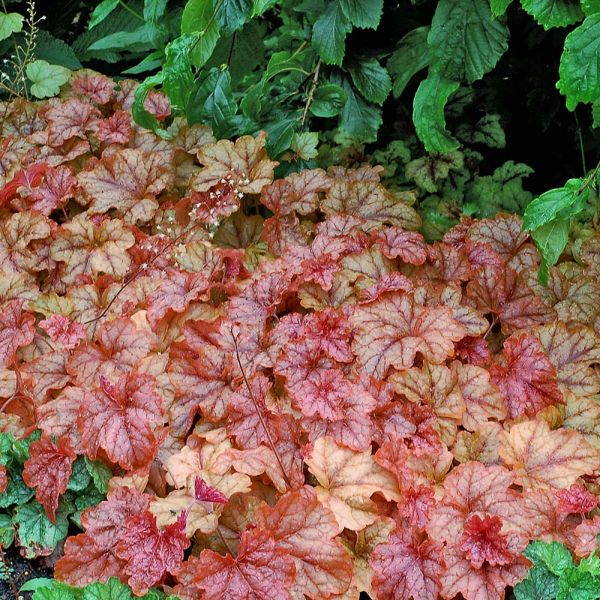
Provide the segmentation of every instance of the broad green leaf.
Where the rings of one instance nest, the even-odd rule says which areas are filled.
[[[119,0],[104,0],[95,7],[90,19],[88,26],[89,29],[91,29],[97,25],[105,19],[119,4]]]
[[[192,63],[196,69],[200,69],[208,60],[212,54],[218,41],[220,36],[219,25],[214,13],[214,7],[213,0],[189,0],[185,6],[182,16],[181,25],[181,32],[184,34],[197,34],[198,38],[192,50],[191,59]]]
[[[580,21],[584,16],[579,3],[577,0],[521,0],[522,8],[536,20],[546,30],[555,27],[563,27]]]
[[[27,65],[26,72],[27,77],[31,83],[31,93],[37,98],[47,98],[57,95],[60,91],[60,87],[69,80],[71,73],[70,69],[57,65],[52,65],[44,60],[37,60]]]
[[[26,558],[33,558],[41,549],[52,551],[60,541],[66,537],[68,529],[67,515],[62,502],[56,514],[56,521],[53,525],[46,515],[43,507],[34,500],[24,505],[20,506],[16,509],[13,521],[18,527],[18,540]]]
[[[465,142],[472,144],[479,143],[491,148],[504,148],[506,145],[506,139],[504,131],[500,122],[500,115],[496,114],[488,114],[481,118],[474,127],[464,125],[458,128],[456,133],[459,138]]]
[[[228,32],[232,32],[241,28],[251,17],[253,8],[253,4],[252,0],[219,0],[215,2],[215,8],[216,20],[223,31]]]
[[[495,17],[499,17],[504,15],[509,6],[513,0],[490,0],[490,5],[492,13]]]
[[[316,132],[303,132],[301,133],[296,133],[293,138],[291,145],[291,150],[303,160],[308,161],[314,158],[318,155],[317,147],[319,139],[319,134]]]
[[[0,41],[9,38],[14,33],[22,31],[23,20],[24,20],[23,16],[17,13],[8,13],[0,11]]]
[[[568,110],[574,110],[579,102],[586,103],[595,102],[600,96],[600,12],[586,18],[584,22],[566,37],[559,67],[559,80],[556,86],[562,94],[566,96],[566,102]]]
[[[167,0],[144,0],[143,16],[146,21],[156,22],[160,20],[164,15],[167,4]]]
[[[508,47],[509,31],[501,19],[494,18],[487,0],[440,0],[435,11],[428,37],[430,64],[430,70],[437,72],[442,79],[472,82],[479,80],[494,67]]]
[[[597,13],[600,13],[600,0],[581,0],[581,7],[583,12],[586,16],[590,16]]]
[[[581,179],[570,179],[564,187],[552,189],[542,194],[531,202],[527,207],[524,214],[523,225],[524,230],[532,230],[544,225],[556,217],[561,211],[565,211],[574,206],[577,200],[577,192],[580,188],[583,182]]]
[[[33,595],[33,600],[82,600],[83,594],[83,590],[69,586],[55,580],[51,580],[48,584],[37,587]],[[27,584],[26,584],[21,588],[24,592]]]
[[[460,144],[446,129],[444,109],[450,95],[458,89],[460,83],[442,79],[438,73],[430,73],[426,79],[419,85],[414,98],[413,109],[413,120],[417,134],[428,152],[446,153],[457,149]]]
[[[379,24],[383,10],[383,0],[339,0],[340,5],[345,15],[348,19],[355,27],[376,29]]]
[[[134,101],[132,105],[132,115],[135,122],[142,127],[150,130],[165,139],[169,139],[173,136],[163,129],[156,117],[145,110],[144,105],[145,100],[148,94],[156,85],[160,85],[163,81],[163,71],[151,77],[147,78],[136,88],[134,96]]]
[[[600,558],[597,554],[593,554],[581,560],[577,568],[590,573],[596,577],[600,577]]]
[[[600,597],[600,580],[596,578],[590,573],[575,567],[568,567],[559,580],[559,587],[557,596],[557,600],[598,600]]]
[[[252,17],[260,16],[265,12],[277,4],[280,0],[253,0]]]
[[[413,181],[420,187],[430,193],[435,193],[438,189],[438,182],[447,178],[451,169],[455,170],[463,168],[464,159],[463,155],[459,150],[445,154],[437,154],[433,156],[425,156],[411,161],[406,164],[405,171],[406,179]]]
[[[24,591],[34,592],[38,589],[46,587],[52,587],[56,584],[55,580],[48,578],[41,578],[34,578],[27,581],[21,587],[19,591],[23,592]]]
[[[165,51],[165,62],[163,68],[163,90],[167,95],[170,101],[174,113],[178,113],[183,111],[187,105],[192,90],[194,85],[194,76],[190,59],[190,51],[196,40],[195,36],[186,34],[182,34],[168,45]]]
[[[318,86],[315,91],[313,96],[313,100],[310,106],[310,112],[316,116],[321,117],[332,117],[337,116],[347,100],[347,96],[345,90],[341,87],[335,84],[328,83]]]
[[[366,143],[375,141],[377,138],[377,133],[382,123],[381,110],[365,102],[353,89],[348,80],[344,80],[343,86],[347,99],[338,119],[338,126],[340,131],[343,135],[356,141]]]
[[[102,462],[98,460],[93,461],[85,457],[85,463],[89,473],[96,488],[100,493],[106,494],[108,490],[108,482],[112,476],[112,470]]]
[[[0,513],[0,548],[7,548],[11,546],[13,542],[15,534],[15,530],[10,516],[5,513]]]
[[[157,50],[147,55],[146,55],[141,62],[121,72],[124,74],[132,74],[132,75],[154,70],[162,66],[164,59],[164,52]]]
[[[83,600],[132,600],[132,595],[128,586],[124,584],[118,579],[112,576],[106,583],[99,583],[99,582],[87,585],[83,594]]]
[[[133,51],[141,51],[145,49],[153,49],[156,44],[156,37],[158,32],[157,25],[150,23],[146,23],[133,31],[127,32],[121,31],[110,34],[96,41],[89,46],[87,50],[97,51],[102,50]]]
[[[82,66],[74,51],[70,46],[60,39],[43,30],[39,30],[36,37],[35,53],[35,57],[46,61],[54,65],[59,65],[72,70],[80,69]]]
[[[274,76],[287,71],[302,71],[304,75],[306,73],[303,68],[303,64],[298,56],[287,51],[282,51],[278,52],[274,52],[268,62],[265,75],[267,80],[273,78]]]
[[[428,66],[429,60],[429,54],[427,42],[427,38],[429,33],[429,27],[419,27],[406,34],[400,41],[396,49],[388,61],[386,66],[393,79],[393,93],[395,97],[399,97],[402,93],[414,75]]]
[[[536,565],[542,565],[558,577],[569,567],[573,565],[573,560],[570,552],[564,545],[557,542],[545,542],[537,540],[530,542],[523,554]]]
[[[6,508],[13,505],[22,505],[29,501],[34,495],[34,490],[25,485],[20,474],[15,472],[11,472],[8,481],[7,489],[0,495],[0,508]]]
[[[341,65],[345,54],[345,38],[351,27],[347,19],[343,13],[338,2],[335,0],[329,2],[325,10],[313,25],[312,42],[321,59],[327,64]]]
[[[537,566],[528,570],[527,577],[516,585],[514,589],[514,593],[516,600],[554,600],[558,591],[558,577],[542,566]]]
[[[570,219],[556,219],[546,224],[533,230],[531,235],[541,255],[541,263],[538,275],[539,280],[542,284],[547,285],[550,268],[557,262],[565,247],[569,237]],[[546,562],[547,566],[549,570],[557,574],[559,570],[563,568],[563,563],[559,562]]]
[[[90,484],[91,477],[86,465],[86,458],[79,456],[72,465],[72,472],[68,482],[67,489],[75,492],[79,492],[85,489]]]
[[[266,148],[270,157],[275,158],[290,148],[297,128],[299,124],[297,116],[293,114],[289,116],[284,115],[273,121],[264,124],[263,128],[268,133]]]
[[[386,69],[374,58],[368,58],[353,62],[348,68],[354,85],[366,100],[382,105],[390,93],[392,86],[390,77]]]

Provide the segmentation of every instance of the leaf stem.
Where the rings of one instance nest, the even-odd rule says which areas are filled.
[[[281,459],[272,438],[268,428],[263,418],[261,411],[255,398],[246,376],[245,371],[241,362],[237,340],[236,336],[231,327],[230,332],[234,341],[236,357],[242,374],[243,379],[253,404],[262,426],[268,439],[282,473],[284,479],[288,487],[291,489],[291,484],[285,470]]]
[[[313,80],[310,88],[308,93],[301,121],[301,126],[299,127],[303,130],[308,111],[312,103],[314,95],[318,82],[321,64],[321,59],[319,59],[316,65],[314,72]]]

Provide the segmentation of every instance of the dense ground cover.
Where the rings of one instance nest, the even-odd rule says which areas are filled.
[[[267,156],[264,134],[216,141],[209,128],[177,118],[169,125],[170,101],[157,91],[149,95],[145,108],[169,129],[169,141],[133,123],[130,111],[137,83],[81,71],[64,86],[62,96],[39,103],[19,99],[2,105],[0,170],[0,402],[0,544],[18,546],[26,557],[51,556],[57,580],[43,597],[94,598],[131,593],[157,598],[164,592],[187,598],[357,598],[360,592],[381,598],[499,600],[514,585],[517,598],[597,598],[600,458],[600,271],[598,235],[567,245],[558,265],[549,270],[547,287],[538,282],[539,254],[516,214],[478,220],[464,218],[438,242],[425,243],[413,191],[389,191],[380,182],[380,167],[309,169],[274,180],[277,163]]]

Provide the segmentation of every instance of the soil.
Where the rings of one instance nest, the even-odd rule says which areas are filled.
[[[27,580],[44,577],[48,578],[52,578],[52,569],[43,564],[43,559],[31,561],[23,558],[15,548],[12,547],[4,551],[6,565],[12,570],[11,576],[18,590]],[[16,599],[10,581],[4,581],[0,580],[0,600],[31,600],[32,594],[28,592],[23,592]]]

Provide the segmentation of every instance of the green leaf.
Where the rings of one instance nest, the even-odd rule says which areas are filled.
[[[34,495],[34,490],[25,485],[20,474],[19,473],[11,472],[9,478],[7,488],[0,496],[0,508],[6,508],[13,505],[22,505],[29,501]]]
[[[338,126],[340,133],[356,141],[366,143],[376,141],[377,137],[377,133],[382,123],[381,111],[377,108],[365,102],[354,90],[347,79],[344,79],[343,86],[347,99],[339,117]]]
[[[355,27],[376,29],[379,24],[383,10],[383,0],[339,0],[340,5],[344,14],[347,18]]]
[[[97,25],[105,19],[119,4],[119,0],[104,0],[98,4],[93,11],[88,25],[88,29],[91,29]]]
[[[270,157],[275,158],[290,148],[297,128],[299,124],[296,114],[291,116],[283,115],[277,119],[264,124],[263,128],[268,133],[266,148]]]
[[[72,70],[80,69],[82,66],[75,53],[71,47],[63,41],[55,37],[46,31],[39,30],[36,37],[36,43],[34,53],[36,58],[44,60],[54,65],[59,65]]]
[[[185,6],[182,16],[181,25],[181,32],[184,34],[198,34],[197,42],[192,50],[191,60],[196,69],[200,69],[208,60],[211,56],[220,37],[220,32],[218,22],[214,15],[214,7],[213,0],[189,0]]]
[[[319,134],[316,132],[303,132],[294,134],[294,135],[290,148],[300,158],[305,161],[308,161],[317,157],[318,154],[317,147],[319,139]]]
[[[9,38],[14,33],[21,32],[24,19],[23,16],[17,13],[12,13],[0,12],[0,41]]]
[[[222,30],[226,32],[233,32],[241,28],[251,17],[253,8],[253,4],[252,0],[219,0],[215,5],[215,9],[216,19]]]
[[[563,27],[580,21],[584,16],[578,1],[574,0],[521,0],[522,8],[535,19],[538,24],[542,25],[545,30],[555,27]]]
[[[130,32],[121,31],[110,34],[96,41],[89,46],[88,50],[97,51],[101,50],[134,51],[141,51],[146,49],[150,49],[154,50],[158,30],[156,25],[151,23],[145,23],[145,24]]]
[[[53,525],[46,515],[43,507],[37,501],[33,501],[21,506],[16,509],[13,521],[18,527],[18,533],[19,543],[26,558],[32,558],[39,554],[40,548],[50,554],[59,542],[66,537],[68,529],[68,523],[66,511],[62,501],[56,514],[56,521]]]
[[[446,154],[442,154],[431,156],[425,156],[411,161],[406,165],[405,172],[406,179],[414,181],[418,187],[422,188],[430,193],[434,193],[438,190],[438,186],[437,182],[447,178],[451,169],[461,169],[463,166],[463,154],[457,150]]]
[[[586,18],[582,24],[567,35],[564,45],[564,49],[560,60],[559,71],[560,76],[557,87],[562,94],[566,96],[566,102],[568,110],[574,110],[578,103],[591,103],[600,98],[600,13]]]
[[[527,207],[524,214],[523,225],[524,230],[532,230],[546,224],[556,217],[561,211],[565,211],[574,206],[577,200],[577,191],[581,188],[583,181],[580,179],[569,179],[564,187],[549,190],[533,200]]]
[[[556,219],[546,224],[533,230],[531,235],[541,255],[541,263],[538,275],[539,280],[543,285],[547,285],[550,268],[557,262],[568,242],[570,225],[570,219]],[[565,556],[563,560],[559,557],[552,557],[553,563],[549,557],[546,563],[549,570],[556,574],[564,568],[564,563],[559,560],[567,561]],[[570,556],[569,551],[565,549],[567,554]]]
[[[559,579],[559,588],[557,596],[557,600],[598,600],[600,597],[600,580],[596,579],[591,573],[582,570],[576,567],[568,567]]]
[[[124,584],[118,579],[112,576],[106,583],[96,583],[90,584],[84,589],[83,600],[131,600],[132,598],[131,592],[128,586]]]
[[[420,83],[415,95],[413,106],[413,120],[417,134],[428,152],[446,153],[457,149],[460,145],[458,141],[450,135],[446,129],[444,109],[450,95],[458,89],[460,83],[442,79],[438,73],[430,73],[426,79]]]
[[[31,93],[37,98],[45,98],[55,96],[60,92],[60,87],[66,83],[69,79],[71,74],[70,70],[64,67],[50,64],[44,60],[37,60],[28,64],[26,70],[27,77],[31,83]]]
[[[429,32],[429,27],[420,27],[411,31],[401,38],[396,49],[388,61],[386,66],[393,79],[393,93],[395,97],[399,97],[403,92],[409,82],[416,73],[428,66],[429,62],[429,52],[427,43],[427,39]]]
[[[132,75],[154,70],[162,66],[164,59],[164,51],[157,50],[147,55],[146,55],[141,62],[121,72],[124,74],[132,74]]]
[[[172,109],[175,114],[182,112],[187,105],[192,90],[194,85],[194,76],[190,59],[190,50],[197,39],[194,35],[183,34],[167,45],[165,52],[165,62],[163,68],[163,90],[167,95],[171,103]]]
[[[4,513],[0,513],[0,548],[7,548],[12,545],[14,538],[15,534],[15,530],[10,516]]]
[[[583,12],[586,16],[590,16],[597,13],[600,13],[600,0],[581,0],[581,7]]]
[[[98,460],[93,461],[85,457],[85,463],[89,473],[96,488],[100,493],[106,494],[108,490],[108,482],[112,476],[112,472],[109,467],[102,462]]]
[[[167,4],[167,0],[144,0],[143,16],[145,21],[155,22],[159,21],[164,15]]]
[[[317,52],[325,64],[341,65],[345,54],[345,38],[351,27],[340,6],[337,1],[330,1],[325,10],[313,25],[312,42]]]
[[[593,554],[581,560],[578,566],[578,568],[584,571],[588,572],[597,577],[600,577],[600,558],[597,554]]]
[[[365,99],[376,104],[382,105],[390,93],[392,86],[390,77],[386,69],[374,58],[366,58],[352,63],[348,69],[355,86]]]
[[[529,570],[526,578],[517,584],[514,589],[514,593],[516,600],[554,600],[558,592],[558,577],[553,574],[544,567],[538,566]]]
[[[506,145],[506,139],[504,131],[500,122],[500,115],[496,114],[488,114],[480,119],[473,129],[465,124],[457,130],[457,136],[466,143],[474,144],[479,143],[491,148],[504,148]]]
[[[495,17],[499,17],[504,15],[509,6],[513,0],[490,0],[490,5],[492,13]]]
[[[252,17],[260,16],[265,12],[277,4],[280,0],[253,0]]]
[[[155,116],[145,110],[144,105],[145,100],[149,92],[157,85],[162,84],[164,75],[162,71],[151,77],[145,79],[135,90],[134,99],[132,106],[132,115],[135,122],[142,127],[152,131],[164,139],[169,139],[173,136],[167,131],[162,128],[160,123]]]
[[[310,112],[318,117],[332,117],[337,116],[347,100],[347,96],[345,90],[338,85],[329,83],[318,86],[315,91],[313,96],[313,100],[310,106]]]
[[[25,582],[21,587],[19,591],[23,592],[25,591],[34,592],[38,589],[51,587],[55,584],[55,580],[48,578],[34,578]]]
[[[82,491],[89,485],[91,478],[85,462],[87,458],[79,456],[72,465],[72,472],[66,489],[76,492]]]
[[[83,594],[83,590],[69,586],[51,579],[48,585],[43,585],[36,589],[32,600],[82,600]],[[23,585],[22,591],[25,587]]]
[[[430,55],[430,70],[437,72],[442,79],[472,82],[479,80],[494,67],[508,47],[509,32],[502,20],[493,17],[487,0],[439,0],[432,22],[428,40]]]

